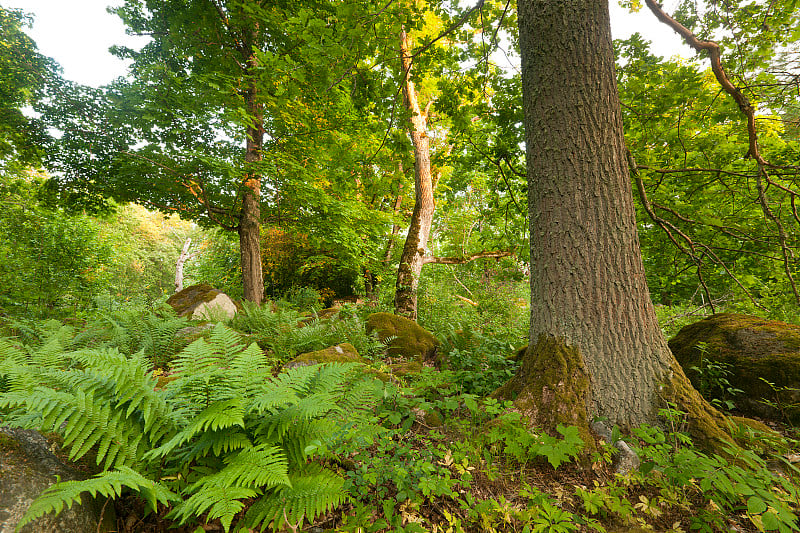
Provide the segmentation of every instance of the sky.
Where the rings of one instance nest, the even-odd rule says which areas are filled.
[[[106,12],[107,5],[120,5],[123,0],[3,0],[2,5],[7,8],[19,8],[34,16],[34,25],[28,32],[37,44],[41,53],[56,60],[62,67],[66,78],[79,83],[96,87],[110,82],[126,73],[127,64],[107,52],[111,45],[124,45],[136,48],[144,44],[146,38],[126,35],[124,26],[119,18]],[[653,50],[657,55],[669,57],[676,55],[691,56],[691,51],[674,32],[659,22],[646,8],[638,13],[632,14],[617,5],[617,0],[611,0],[612,34],[614,38],[624,38],[637,31],[654,43]],[[664,8],[670,13],[679,0],[663,0]]]

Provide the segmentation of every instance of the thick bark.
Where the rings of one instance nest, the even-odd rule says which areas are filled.
[[[254,120],[247,128],[246,152],[245,156],[246,170],[244,181],[242,208],[238,231],[240,242],[240,252],[244,294],[244,299],[259,304],[263,302],[264,288],[260,244],[260,209],[261,177],[258,165],[263,159],[262,149],[264,132],[262,107],[258,100],[255,80],[251,80],[250,86],[244,93],[248,116]],[[255,70],[257,59],[251,52],[248,61],[249,70]]]
[[[401,35],[401,54],[404,77],[403,93],[405,105],[411,114],[409,131],[414,146],[415,166],[415,203],[406,240],[399,265],[395,297],[395,313],[415,320],[417,313],[417,291],[420,273],[424,264],[423,259],[429,236],[435,206],[433,194],[434,187],[431,169],[429,138],[427,134],[427,120],[418,103],[414,85],[410,78],[411,61],[410,40],[404,31]]]
[[[620,106],[615,84],[614,65],[607,0],[518,0],[527,158],[531,244],[531,315],[530,346],[518,375],[500,393],[517,396],[518,404],[534,421],[552,429],[556,423],[587,423],[595,416],[605,417],[609,423],[627,428],[654,420],[665,400],[680,401],[679,406],[702,420],[700,432],[718,432],[722,418],[694,393],[672,355],[659,328],[646,283],[637,234],[622,129]]]

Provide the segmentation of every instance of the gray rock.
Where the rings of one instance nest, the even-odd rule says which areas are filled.
[[[614,471],[619,474],[624,475],[638,468],[640,464],[640,459],[633,449],[623,440],[618,440],[612,443],[612,431],[606,424],[600,421],[595,421],[590,425],[593,431],[607,442],[611,443],[619,451],[614,457]]]
[[[48,441],[40,433],[30,430],[0,427],[0,533],[13,533],[18,523],[34,500],[48,487],[55,483],[57,474],[62,481],[81,479],[80,473],[65,463],[54,454]],[[48,514],[28,524],[19,531],[22,533],[72,533],[107,532],[115,530],[111,524],[98,525],[102,503],[94,502],[87,494],[82,505],[74,505],[69,509],[65,509],[58,515]],[[109,517],[111,509],[107,509]]]
[[[167,304],[173,307],[178,315],[187,317],[196,320],[212,320],[220,318],[227,319],[232,318],[238,311],[238,305],[226,294],[205,284],[201,284],[188,287],[173,295],[167,300]]]

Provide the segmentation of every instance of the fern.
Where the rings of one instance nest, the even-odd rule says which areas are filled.
[[[24,516],[17,525],[18,530],[28,523],[48,513],[59,513],[66,507],[71,508],[72,504],[81,502],[83,493],[87,493],[94,497],[100,495],[109,498],[115,498],[121,496],[123,487],[127,487],[140,495],[154,512],[158,503],[165,505],[172,501],[179,500],[178,496],[157,483],[144,477],[136,471],[124,466],[117,470],[104,472],[88,480],[58,482],[45,490],[31,505]]]
[[[0,391],[0,409],[8,410],[4,423],[59,432],[71,459],[77,459],[93,451],[105,471],[92,480],[57,483],[32,505],[28,520],[71,506],[85,492],[118,498],[124,486],[136,492],[150,504],[175,504],[169,516],[182,523],[219,519],[228,531],[238,516],[244,516],[239,525],[251,524],[255,528],[279,527],[284,516],[294,523],[314,517],[345,501],[344,480],[308,459],[307,449],[325,449],[311,444],[354,434],[353,425],[376,401],[378,389],[371,378],[365,378],[357,364],[336,364],[299,367],[273,378],[268,360],[255,343],[245,347],[239,334],[220,324],[205,338],[188,345],[174,360],[178,378],[157,391],[150,360],[143,352],[128,354],[101,342],[90,348],[64,351],[71,338],[60,329],[33,348],[6,339],[0,340],[0,377],[14,382],[14,390]],[[258,502],[256,509],[241,513],[253,498]]]
[[[305,518],[312,523],[316,516],[339,506],[348,499],[344,480],[332,472],[321,469],[309,469],[309,471],[289,477],[291,484],[266,494],[249,508],[241,524],[236,524],[241,527],[258,528],[263,532],[272,524],[273,532],[281,529],[287,521],[292,526],[302,523]]]

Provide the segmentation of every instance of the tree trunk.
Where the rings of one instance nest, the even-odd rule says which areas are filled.
[[[395,305],[395,313],[415,320],[417,315],[417,291],[420,273],[424,264],[423,259],[429,236],[435,206],[434,202],[430,155],[430,145],[427,133],[427,120],[418,103],[414,85],[410,78],[411,61],[410,50],[410,40],[406,33],[401,32],[401,55],[404,77],[403,94],[406,107],[411,113],[410,132],[414,148],[415,164],[415,203],[406,240],[401,257],[396,284]]]
[[[247,115],[253,119],[252,124],[247,127],[246,140],[244,191],[241,215],[238,230],[240,241],[240,251],[244,298],[257,304],[262,304],[264,292],[260,244],[260,213],[261,169],[257,167],[263,157],[262,149],[264,132],[262,107],[257,98],[256,81],[251,79],[249,88],[244,93]],[[248,61],[249,70],[255,71],[257,59],[251,51]]]
[[[723,418],[694,391],[672,355],[661,332],[648,291],[639,246],[623,136],[620,106],[616,88],[608,6],[605,0],[518,0],[531,240],[531,314],[530,343],[518,375],[498,392],[503,396],[516,397],[516,405],[536,423],[551,431],[559,423],[576,424],[586,429],[594,416],[624,428],[655,421],[657,411],[669,401],[690,413],[694,437],[716,440],[725,439]]]
[[[185,242],[180,255],[176,263],[175,288],[175,293],[180,292],[183,288],[183,282],[184,266],[187,261],[197,256],[200,252],[189,253],[189,249],[193,240],[189,237]]]

